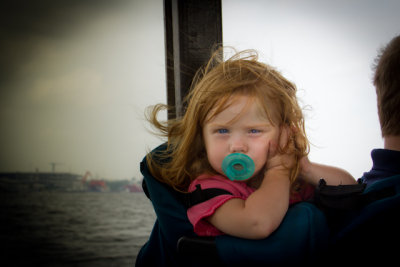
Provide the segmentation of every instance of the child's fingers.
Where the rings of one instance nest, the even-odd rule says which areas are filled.
[[[290,135],[291,131],[290,128],[288,126],[284,126],[282,127],[281,128],[281,132],[279,136],[279,140],[271,140],[269,143],[268,154],[268,158],[275,156],[278,152],[279,148],[282,150],[283,149],[287,146],[290,139],[291,133]]]
[[[278,148],[278,146],[276,142],[272,140],[268,144],[268,150],[267,152],[268,158],[271,158],[276,155]]]
[[[271,140],[269,144],[268,153],[267,166],[266,164],[267,169],[279,166],[280,165],[291,166],[293,162],[293,152],[295,147],[292,138],[292,131],[289,126],[282,126],[281,129],[281,133],[278,140],[275,141]]]
[[[281,129],[280,142],[280,146],[281,148],[285,148],[288,144],[288,142],[290,146],[292,142],[290,142],[292,139],[293,133],[293,129],[290,128],[292,127],[286,126],[282,126]]]
[[[282,156],[279,152],[278,149],[278,145],[276,141],[271,141],[269,142],[268,155],[266,164],[266,168],[267,170],[274,167],[278,166],[282,164]]]
[[[280,148],[285,147],[288,141],[288,128],[287,126],[283,126],[282,128],[281,126],[281,131],[279,143],[280,143]]]

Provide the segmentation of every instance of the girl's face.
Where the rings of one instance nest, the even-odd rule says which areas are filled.
[[[223,175],[222,166],[222,162],[226,156],[232,153],[242,153],[252,158],[255,164],[255,171],[253,177],[263,169],[268,157],[268,151],[270,144],[277,145],[279,137],[279,127],[271,124],[265,113],[253,99],[246,96],[240,96],[235,98],[233,103],[227,108],[206,123],[203,128],[203,134],[208,160],[214,170]]]

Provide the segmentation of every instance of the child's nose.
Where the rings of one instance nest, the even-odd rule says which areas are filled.
[[[231,153],[246,153],[247,151],[247,147],[246,143],[244,139],[239,137],[236,137],[235,139],[234,137],[231,143],[230,150]]]

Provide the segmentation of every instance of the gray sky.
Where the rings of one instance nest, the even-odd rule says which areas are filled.
[[[255,48],[260,52],[262,60],[273,65],[297,85],[299,91],[298,96],[305,109],[307,133],[312,144],[310,155],[310,159],[317,162],[338,166],[346,169],[356,178],[361,177],[364,171],[369,171],[372,165],[370,154],[371,149],[383,146],[377,113],[375,91],[371,81],[373,73],[372,67],[378,49],[400,33],[400,0],[343,0],[331,1],[309,0],[288,0],[284,1],[272,0],[267,1],[255,0],[251,1],[225,0],[223,11],[224,44],[233,46],[238,49]]]
[[[163,0],[85,0],[42,0],[30,1],[11,1],[0,8],[0,171],[51,171],[51,162],[57,162],[56,171],[66,171],[81,174],[88,170],[99,177],[110,179],[140,178],[139,163],[146,151],[163,142],[146,131],[143,113],[146,106],[165,101],[165,73],[163,11]],[[376,112],[375,96],[371,82],[371,66],[378,48],[400,32],[399,1],[344,0],[338,1],[257,1],[223,0],[223,43],[241,49],[255,48],[260,52],[262,60],[275,66],[297,85],[302,105],[311,107],[306,111],[307,132],[313,144],[310,156],[311,160],[347,168],[356,178],[372,167],[369,154],[372,148],[382,146]]]
[[[57,162],[56,171],[69,171],[82,174],[87,170],[100,177],[112,179],[139,177],[139,162],[149,148],[161,142],[145,132],[143,118],[144,107],[165,100],[164,42],[162,1],[151,0],[137,1],[69,1],[42,1],[12,1],[1,10],[1,42],[0,67],[1,71],[0,88],[0,124],[1,129],[0,152],[0,171],[33,171],[37,168],[41,171],[51,171],[50,162]]]

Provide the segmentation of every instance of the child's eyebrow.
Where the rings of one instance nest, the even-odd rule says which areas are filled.
[[[246,127],[249,128],[258,128],[267,127],[271,127],[272,125],[271,123],[267,122],[266,123],[254,124],[250,124]]]
[[[246,124],[245,123],[244,128],[256,128],[271,127],[272,125],[271,123],[267,122],[263,123],[252,123]],[[217,128],[226,128],[232,126],[232,124],[230,123],[208,123],[208,127]]]
[[[223,124],[225,123],[207,123],[208,125],[208,127],[217,128],[225,128],[230,126],[232,124],[227,123]]]

